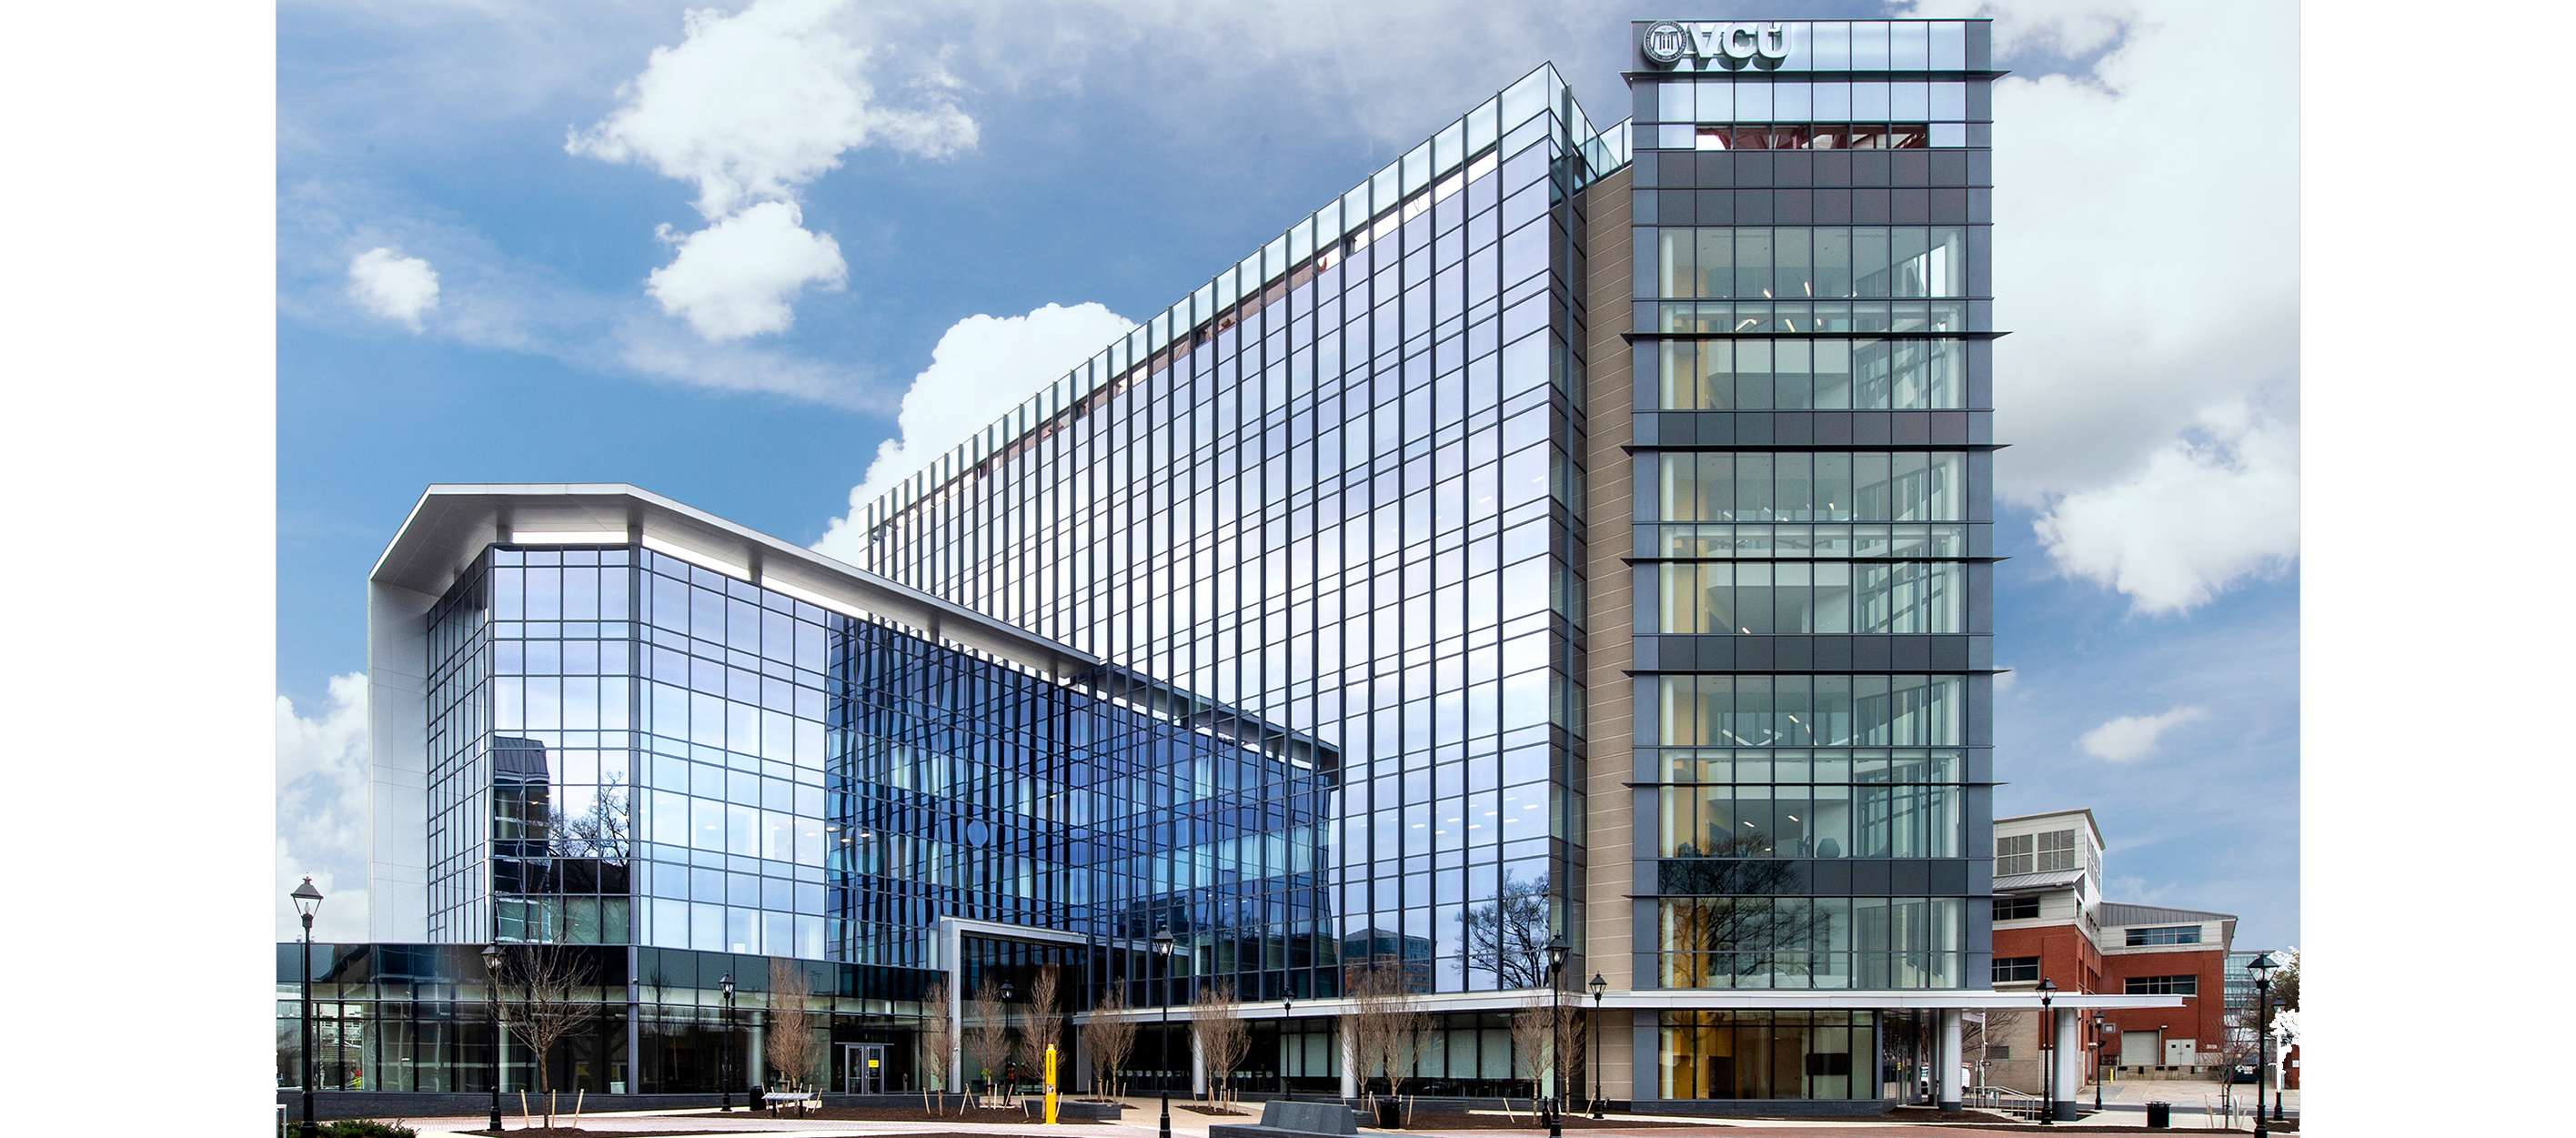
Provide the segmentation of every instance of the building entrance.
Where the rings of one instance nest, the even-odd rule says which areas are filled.
[[[845,1093],[858,1094],[885,1094],[885,1044],[843,1044],[842,1049],[844,1074],[842,1083]]]

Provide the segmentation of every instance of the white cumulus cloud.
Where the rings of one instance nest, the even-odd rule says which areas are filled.
[[[809,285],[831,292],[843,287],[848,271],[833,237],[804,230],[799,206],[791,202],[762,202],[697,232],[677,236],[665,226],[661,235],[680,249],[672,264],[650,273],[647,290],[666,313],[683,317],[705,340],[721,341],[786,330],[794,319],[788,299]]]
[[[429,263],[422,258],[398,256],[391,248],[377,247],[358,254],[348,265],[348,292],[364,309],[380,317],[401,321],[416,332],[422,330],[421,314],[439,306],[438,276]]]
[[[368,693],[365,675],[354,673],[332,677],[328,685],[330,704],[308,719],[284,695],[276,698],[277,780],[276,849],[276,936],[282,941],[300,936],[300,926],[287,894],[308,874],[326,899],[316,920],[314,936],[319,941],[362,941],[367,938],[368,873],[371,827],[368,798]]]
[[[2013,332],[1996,346],[1996,390],[1999,493],[2040,513],[2039,534],[2059,571],[2125,592],[2138,612],[2185,611],[2249,574],[2283,566],[2298,553],[2297,6],[2286,0],[1996,0],[1984,3],[1918,3],[1903,14],[1994,16],[1999,51],[2093,59],[2079,73],[2008,77],[1995,85],[1995,288],[1997,325]]]
[[[864,535],[851,522],[882,492],[988,425],[1133,327],[1133,322],[1094,302],[1067,307],[1051,304],[1019,317],[971,316],[954,324],[935,346],[931,365],[917,376],[900,405],[898,437],[881,442],[876,457],[850,496],[850,515],[833,520],[815,550],[856,563],[862,558]]]
[[[2036,524],[2043,545],[2065,573],[2101,583],[2131,596],[2135,610],[2149,613],[2186,610],[2208,600],[2217,590],[2242,577],[2285,570],[2299,549],[2297,448],[2294,430],[2277,422],[2257,421],[2239,405],[2215,409],[2203,421],[2202,439],[2177,438],[2150,454],[2143,469],[2106,484],[2069,492]]]
[[[908,107],[882,103],[865,75],[871,52],[836,26],[849,6],[845,0],[759,0],[736,15],[700,8],[685,13],[683,43],[653,50],[645,70],[619,89],[622,105],[588,130],[568,133],[566,151],[614,162],[635,162],[698,187],[696,206],[710,228],[673,239],[681,251],[672,264],[652,274],[649,290],[666,312],[683,317],[710,342],[782,331],[792,322],[789,298],[810,282],[837,288],[847,275],[836,241],[804,230],[794,199],[800,187],[840,165],[845,151],[870,144],[932,159],[974,148],[977,125],[946,97],[955,82],[939,70],[912,89],[925,93]]]
[[[2144,756],[2156,748],[2165,732],[2176,726],[2202,718],[2206,710],[2196,706],[2181,706],[2155,716],[2126,716],[2113,719],[2080,736],[2077,743],[2084,752],[2111,762],[2127,762]]]

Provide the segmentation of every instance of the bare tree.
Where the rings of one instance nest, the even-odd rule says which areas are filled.
[[[1542,874],[1532,880],[1507,880],[1496,900],[1469,907],[1458,916],[1463,928],[1466,967],[1491,969],[1501,990],[1540,988],[1547,984],[1546,948],[1552,936],[1548,877]]]
[[[974,1041],[989,1095],[1007,1065],[1011,1028],[998,986],[988,972],[972,996],[972,1021],[967,1027]]]
[[[1124,979],[1112,978],[1103,985],[1104,991],[1092,1010],[1089,1021],[1082,1028],[1083,1047],[1093,1093],[1102,1098],[1116,1097],[1118,1073],[1124,1070],[1138,1032],[1137,1022],[1127,1014],[1129,1007]]]
[[[1557,1021],[1556,1044],[1560,1056],[1556,1094],[1560,1111],[1571,1102],[1571,1090],[1581,1078],[1588,1053],[1588,1037],[1585,1031],[1586,1022],[1579,1001],[1558,998],[1553,1004],[1554,1017]]]
[[[1030,1006],[1019,1035],[1019,1050],[1022,1068],[1034,1077],[1042,1077],[1047,1047],[1059,1042],[1065,1017],[1059,1003],[1059,969],[1053,966],[1040,966],[1030,985]]]
[[[1211,1097],[1213,1101],[1226,1102],[1234,1071],[1250,1048],[1250,1031],[1243,1017],[1235,986],[1231,980],[1219,979],[1202,987],[1193,1004],[1191,1029],[1214,1084]]]
[[[1400,1097],[1401,1085],[1411,1074],[1425,1040],[1430,1021],[1399,963],[1369,967],[1358,975],[1349,992],[1355,1008],[1343,1017],[1345,1031],[1350,1032],[1362,1083],[1370,1069],[1376,1068],[1387,1081],[1389,1097]]]
[[[539,1093],[546,1095],[549,1128],[553,1117],[549,1056],[558,1041],[596,1018],[600,1005],[580,991],[588,977],[584,962],[574,951],[553,943],[516,945],[504,950],[501,979],[508,1012],[507,1029],[521,1040],[534,1060],[540,1084]]]
[[[1550,1019],[1543,1006],[1535,1006],[1514,1015],[1510,1022],[1510,1035],[1513,1057],[1521,1075],[1528,1083],[1534,1114],[1540,1111],[1541,1084],[1548,1069],[1550,1044]]]
[[[952,1019],[952,1000],[947,983],[933,980],[926,988],[921,1001],[924,1015],[921,1039],[926,1055],[923,1062],[922,1090],[925,1096],[925,1111],[930,1112],[934,1106],[929,1096],[935,1082],[939,1091],[945,1093],[948,1073],[957,1057],[958,1039],[956,1025]]]
[[[2019,1028],[2026,1013],[2011,1010],[1989,1009],[1984,1011],[1982,1019],[1970,1018],[1963,1019],[1961,1056],[1974,1064],[1978,1082],[1985,1085],[1992,1082],[1987,1073],[1989,1062],[1996,1058],[2010,1058],[2008,1049],[2002,1056],[1992,1055],[1995,1050],[2008,1047],[2010,1039]]]
[[[763,1050],[769,1067],[785,1075],[793,1088],[814,1086],[825,1054],[817,1015],[810,1009],[811,985],[803,965],[791,960],[772,958],[769,963],[769,1010]]]

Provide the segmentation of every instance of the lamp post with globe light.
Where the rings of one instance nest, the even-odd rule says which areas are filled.
[[[723,1020],[720,1042],[719,1080],[720,1086],[720,1113],[729,1113],[731,1109],[730,1082],[732,1034],[734,1029],[736,985],[729,972],[720,977],[720,986],[723,1003]]]
[[[300,1019],[300,1068],[298,1077],[302,1093],[303,1130],[307,1138],[313,1138],[317,1131],[314,1115],[314,1035],[312,1018],[311,973],[312,925],[323,896],[313,885],[308,875],[290,896],[298,912],[302,928]]]
[[[1003,1069],[999,1073],[1004,1084],[1004,1105],[1006,1109],[1016,1101],[1016,1084],[1019,1069],[1018,1064],[1006,1058]],[[1006,1022],[1010,1017],[1006,1007],[1015,997],[1016,989],[1011,982],[1006,981],[1000,986],[999,994],[1003,1007],[1003,1015]]]
[[[2063,1060],[2054,1044],[2056,1038],[2053,1017],[2053,998],[2058,989],[2052,980],[2044,977],[2038,986],[2043,1005],[2043,1020],[2040,1026],[2043,1043],[2047,1047],[2048,1059],[2044,1067],[2041,1125],[2053,1125],[2055,1080],[2058,1066]]]
[[[1160,1138],[1171,1138],[1171,1120],[1169,1102],[1170,1061],[1169,1057],[1170,959],[1174,945],[1174,937],[1167,927],[1158,927],[1151,938],[1152,950],[1162,974],[1161,1024],[1160,1043],[1161,1058],[1158,1076],[1161,1104],[1159,1131]]]
[[[1278,1063],[1280,1083],[1283,1100],[1291,1102],[1295,1101],[1286,1070],[1287,1066],[1287,1057],[1289,1018],[1293,1009],[1293,997],[1282,995],[1282,1017],[1278,1039]]]
[[[1564,1090],[1565,1073],[1562,1057],[1561,977],[1569,947],[1561,934],[1552,939],[1545,949],[1550,983],[1551,1066],[1555,1081],[1548,1102],[1550,1138],[1561,1138],[1561,1114],[1560,1103]]]
[[[501,992],[500,987],[501,954],[497,945],[487,944],[481,954],[487,975],[487,1005],[492,1031],[491,1093],[488,1130],[497,1134],[502,1130],[501,1107],[502,1060],[505,1040],[500,1017]]]
[[[1595,1013],[1592,1024],[1593,1038],[1591,1045],[1595,1069],[1590,1095],[1593,1106],[1591,1118],[1601,1120],[1605,1118],[1600,1087],[1601,1079],[1601,1005],[1608,981],[1597,971],[1588,984],[1595,1003]]]
[[[2114,1025],[2109,1017],[2097,1012],[2092,1020],[2095,1038],[2094,1043],[2093,1072],[2096,1090],[2095,1111],[2098,1115],[2103,1109],[2103,1068],[2109,1065],[2104,1041],[2105,1033]]]
[[[2257,1101],[2254,1116],[2254,1132],[2258,1137],[2268,1135],[2268,1122],[2261,1105],[2261,1077],[2269,1062],[2270,972],[2278,966],[2269,952],[2262,952],[2245,967],[2254,974],[2257,987],[2258,1034]]]

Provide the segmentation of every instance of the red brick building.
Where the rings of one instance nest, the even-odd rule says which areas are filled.
[[[2236,921],[2233,915],[2174,908],[2115,903],[2102,900],[2104,842],[2089,809],[2080,809],[1996,819],[1992,980],[1997,991],[2030,991],[2047,979],[2065,994],[2180,995],[2183,1008],[2109,1010],[2087,1018],[2081,1037],[2086,1054],[2074,1060],[2091,1077],[2114,1065],[2120,1078],[2222,1078],[2229,1063],[2225,998],[2226,960]],[[2043,1051],[2036,1015],[1996,1014],[1964,1057],[1988,1084],[2036,1091],[2041,1081]]]

